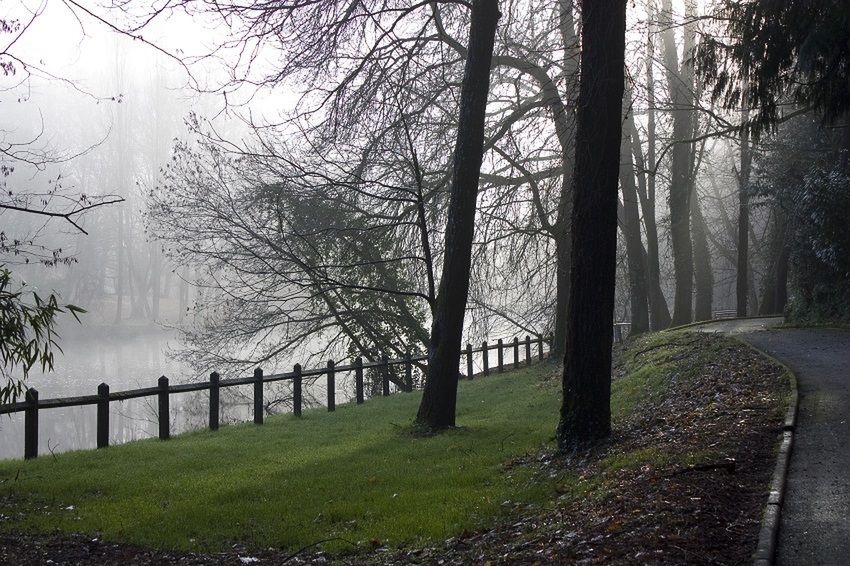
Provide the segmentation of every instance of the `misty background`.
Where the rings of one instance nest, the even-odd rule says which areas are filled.
[[[297,68],[277,68],[287,37],[252,39],[238,22],[193,9],[174,10],[147,22],[146,6],[109,7],[26,1],[3,4],[1,18],[23,22],[23,31],[3,34],[5,52],[18,60],[16,71],[0,77],[0,142],[4,150],[3,202],[52,212],[85,211],[63,220],[7,209],[0,211],[2,260],[25,285],[86,309],[81,324],[64,319],[55,374],[30,378],[42,398],[93,393],[101,381],[115,390],[152,385],[161,374],[180,381],[204,379],[214,370],[227,377],[244,375],[258,364],[271,373],[362,356],[368,359],[424,352],[439,273],[457,97],[461,80],[464,13],[458,6],[442,6],[398,26],[389,40],[374,29],[336,60],[304,59]],[[620,239],[615,323],[637,332],[713,317],[717,311],[735,310],[738,279],[746,276],[746,314],[772,314],[785,309],[791,240],[788,209],[769,191],[752,189],[745,204],[748,258],[742,271],[737,249],[742,188],[776,175],[780,164],[829,151],[813,117],[802,114],[756,150],[736,127],[747,114],[723,110],[711,102],[689,64],[697,36],[711,31],[702,2],[640,1],[630,5],[621,179]],[[472,345],[487,339],[559,334],[559,274],[570,191],[573,115],[577,84],[578,26],[571,3],[555,3],[530,11],[527,1],[504,2],[493,73],[465,335]],[[84,417],[51,414],[50,433],[41,435],[46,448],[61,450],[92,445],[94,408]],[[119,441],[155,434],[151,406],[117,407],[112,432]],[[682,192],[686,193],[684,238],[692,250],[692,276],[680,275],[675,260]],[[1,421],[0,455],[19,454],[21,415]],[[196,426],[195,399],[188,398],[174,410],[185,413],[180,429]],[[282,387],[267,410],[286,410],[289,392]],[[234,421],[247,411],[238,391],[231,398]],[[62,429],[72,429],[71,440],[56,441]],[[422,29],[433,35],[409,47]]]

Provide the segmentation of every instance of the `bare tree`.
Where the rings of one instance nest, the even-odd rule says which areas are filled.
[[[620,152],[620,170],[619,175],[622,198],[620,205],[620,227],[626,243],[628,271],[631,319],[630,334],[637,334],[649,331],[649,301],[646,272],[646,251],[642,243],[640,217],[634,166],[632,157],[630,133],[625,127]],[[626,125],[633,121],[630,109],[625,107]],[[631,103],[630,91],[623,99]]]
[[[272,86],[305,78],[313,89],[302,98],[295,118],[283,120],[281,132],[297,124],[318,152],[333,140],[351,139],[366,160],[409,159],[377,144],[368,149],[366,122],[373,130],[416,128],[414,150],[424,175],[417,179],[432,212],[440,209],[450,177],[449,160],[439,155],[457,126],[450,110],[466,48],[453,39],[468,19],[467,8],[453,3],[402,7],[379,2],[360,5],[352,11],[337,10],[334,3],[326,3],[320,16],[315,5],[298,3],[287,7],[238,7],[224,3],[215,10],[243,28],[221,48],[272,43],[282,56],[278,73],[253,77],[250,84]],[[530,264],[526,270],[504,270],[520,282],[507,282],[516,292],[494,293],[494,285],[481,285],[481,292],[473,295],[473,302],[486,317],[517,322],[524,330],[542,333],[554,312],[565,313],[565,308],[551,310],[553,295],[539,290],[555,288],[545,282],[547,273],[555,274],[555,262],[548,260],[547,245],[535,241],[542,235],[566,234],[568,223],[561,204],[567,201],[549,190],[550,181],[560,180],[560,194],[568,194],[572,167],[564,164],[565,155],[571,159],[569,113],[556,84],[567,84],[573,73],[575,47],[571,2],[562,2],[553,13],[556,23],[537,35],[517,18],[510,19],[517,30],[524,32],[523,41],[538,42],[532,51],[505,35],[505,54],[497,56],[499,68],[506,70],[499,80],[506,89],[514,87],[520,97],[517,103],[508,89],[497,94],[487,124],[486,148],[497,152],[499,161],[489,161],[482,179],[482,207],[486,238],[475,247],[477,258],[504,248],[504,244],[535,253],[516,255]],[[544,133],[559,140],[546,162],[537,155],[522,155],[533,139],[513,133],[540,121],[552,123]],[[444,237],[434,212],[429,213],[432,226],[423,242],[432,248],[437,274]],[[374,44],[353,48],[340,38],[349,34],[366,34]],[[308,27],[316,35],[328,34],[327,44],[299,43],[291,33],[303,38]],[[272,128],[252,118],[251,125],[258,138],[269,139]],[[232,88],[245,78],[248,66],[234,69]],[[547,257],[549,271],[530,262]],[[277,37],[273,21],[280,21],[284,31]],[[485,299],[497,295],[504,298],[501,305]],[[534,297],[517,303],[516,295]],[[571,41],[567,49],[561,48],[559,41]],[[324,70],[335,60],[334,73]],[[263,147],[244,150],[263,154]],[[545,228],[523,228],[529,222]],[[512,2],[509,8],[518,12],[520,5]],[[324,57],[307,56],[322,51]],[[477,261],[486,270],[489,262]],[[522,58],[509,53],[528,53]]]
[[[34,129],[27,125],[7,122],[0,126],[0,209],[6,228],[0,234],[0,251],[6,264],[29,263],[31,259],[50,266],[75,261],[63,248],[44,245],[42,235],[48,232],[47,222],[55,218],[79,233],[88,234],[81,220],[88,212],[101,206],[120,202],[121,198],[113,194],[98,195],[76,191],[58,169],[92,150],[100,144],[90,145],[78,150],[57,147],[46,137],[44,120],[42,116],[40,122]],[[19,53],[18,44],[43,12],[46,4],[39,4],[33,11],[22,10],[22,18],[0,19],[0,71],[2,71],[4,104],[19,104],[28,97],[30,82],[35,78],[64,84],[93,98],[97,98],[82,90],[76,83],[54,75],[37,65],[32,64],[24,54]],[[32,177],[32,171],[43,174],[36,180]],[[22,214],[25,221],[18,221]],[[44,221],[34,223],[35,218]]]

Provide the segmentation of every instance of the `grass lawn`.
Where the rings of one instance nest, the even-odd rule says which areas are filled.
[[[524,468],[503,466],[514,458],[552,444],[558,417],[560,382],[553,364],[543,364],[513,372],[462,382],[458,393],[458,429],[430,437],[415,436],[410,425],[420,400],[420,392],[367,400],[366,405],[345,404],[332,414],[322,410],[306,411],[300,419],[288,414],[266,419],[265,425],[246,424],[222,427],[218,432],[200,431],[177,436],[166,442],[153,439],[95,450],[64,453],[28,461],[0,461],[0,528],[81,532],[111,540],[175,550],[215,551],[237,544],[295,550],[324,539],[324,550],[343,550],[353,543],[398,544],[445,537],[492,522],[518,505],[545,505],[553,493],[554,484]]]
[[[332,552],[375,546],[418,548],[520,516],[541,516],[565,507],[617,490],[621,470],[655,469],[669,460],[681,466],[724,458],[729,447],[696,442],[701,438],[714,438],[709,425],[733,409],[715,408],[717,396],[751,381],[748,371],[760,376],[762,361],[738,368],[729,357],[741,344],[728,338],[666,331],[639,337],[619,356],[610,400],[614,427],[623,444],[610,444],[595,473],[586,477],[578,470],[514,464],[525,455],[553,452],[560,400],[560,373],[553,363],[544,363],[508,373],[461,381],[458,394],[458,428],[429,438],[416,435],[411,424],[422,393],[417,392],[370,399],[365,405],[345,404],[332,414],[322,410],[306,411],[300,419],[287,414],[267,419],[265,425],[243,424],[179,435],[166,442],[153,439],[96,450],[64,453],[28,461],[0,461],[0,530],[74,533],[165,550],[220,552],[237,544],[249,549],[279,549],[290,553],[306,547]],[[769,378],[762,393],[766,423],[780,422],[787,405],[779,378]],[[684,413],[666,417],[682,421],[668,432],[645,415],[646,407],[666,407],[671,399],[682,401]],[[631,448],[623,425],[645,423],[643,433],[668,441],[664,449],[652,442]]]

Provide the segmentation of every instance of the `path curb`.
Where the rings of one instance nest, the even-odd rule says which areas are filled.
[[[796,428],[799,399],[796,380],[792,380],[791,399],[783,427],[783,437],[777,459],[770,490],[762,521],[756,552],[755,566],[773,566],[775,559],[781,513],[785,493],[788,468],[793,447],[794,433]]]

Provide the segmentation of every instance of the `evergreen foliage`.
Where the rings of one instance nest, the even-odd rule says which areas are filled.
[[[791,284],[793,297],[787,312],[790,321],[805,322],[850,321],[850,227],[845,216],[850,208],[850,176],[845,166],[846,150],[840,149],[839,134],[819,127],[815,119],[810,116],[803,116],[783,125],[756,166],[756,177],[750,188],[751,195],[757,200],[774,203],[787,220],[786,241],[791,247]]]
[[[798,104],[813,106],[827,123],[832,123],[850,110],[850,4],[844,0],[789,0],[778,2],[771,0],[723,0],[715,13],[716,20],[725,24],[725,33],[704,36],[696,55],[697,70],[707,86],[713,85],[712,97],[721,100],[726,108],[748,107],[755,109],[749,124],[754,135],[773,129],[781,115],[781,105],[789,99]]]

